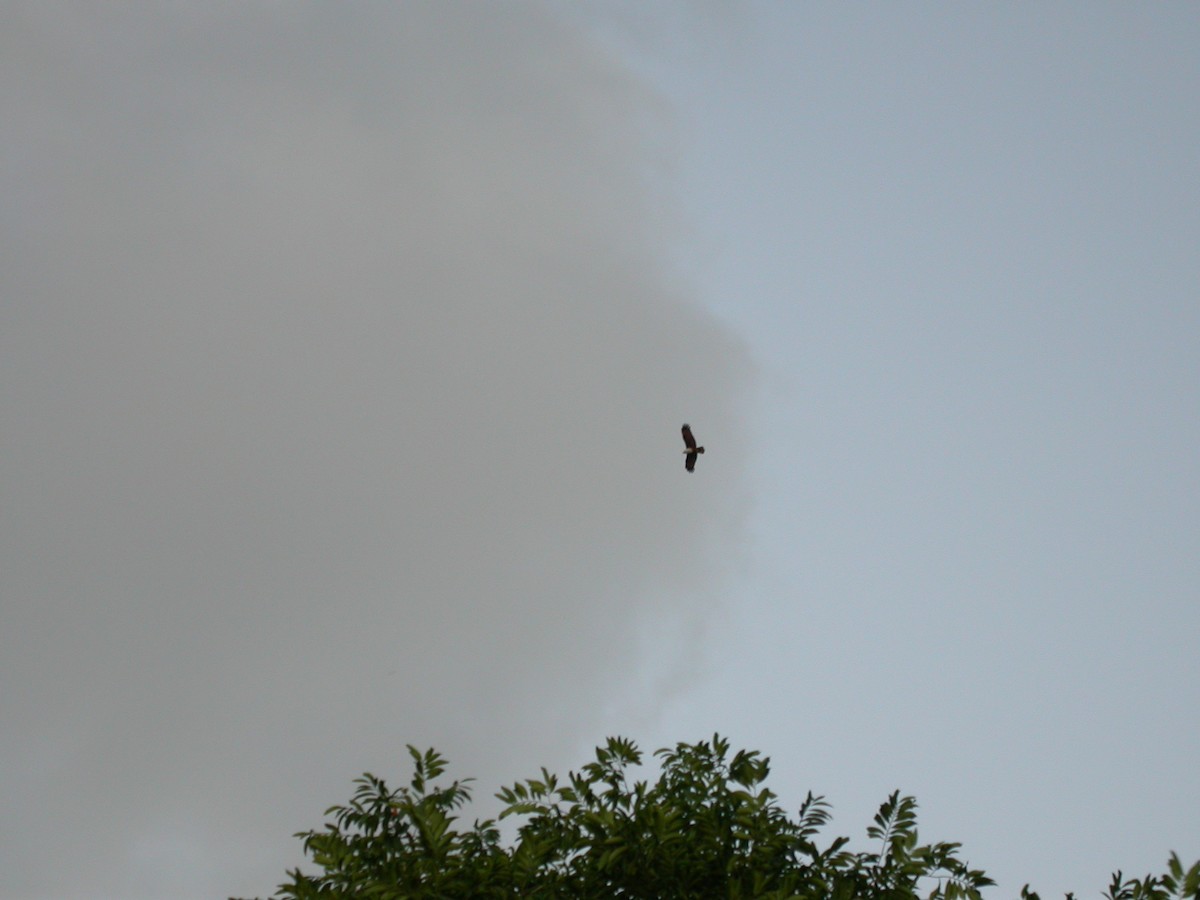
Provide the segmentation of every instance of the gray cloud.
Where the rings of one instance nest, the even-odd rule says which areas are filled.
[[[6,897],[159,897],[268,892],[299,852],[290,832],[313,825],[363,768],[401,775],[404,743],[435,744],[486,788],[564,753],[631,682],[639,620],[676,616],[690,629],[690,604],[710,602],[744,509],[738,419],[753,370],[740,342],[690,301],[687,280],[669,264],[680,231],[660,174],[671,153],[658,101],[580,34],[534,5],[215,5],[113,9],[41,4],[7,7],[0,33],[6,132],[0,318],[1,678],[0,785],[7,814],[0,854]],[[713,448],[694,477],[683,474],[677,426],[687,416]]]

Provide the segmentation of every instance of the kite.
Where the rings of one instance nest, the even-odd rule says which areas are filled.
[[[683,451],[686,456],[685,467],[688,472],[694,471],[695,466],[698,454],[703,454],[706,449],[702,446],[697,446],[696,442],[689,425],[685,423],[682,427],[682,436],[687,449]]]

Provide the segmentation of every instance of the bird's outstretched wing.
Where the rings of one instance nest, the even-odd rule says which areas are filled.
[[[697,458],[699,454],[695,452],[686,454],[685,461],[685,467],[688,472],[693,472],[696,464]]]
[[[688,449],[693,449],[696,447],[696,443],[689,425],[685,423],[682,427],[682,436],[685,444]],[[690,454],[689,458],[694,465],[694,454]]]

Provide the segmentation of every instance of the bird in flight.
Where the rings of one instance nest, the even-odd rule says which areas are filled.
[[[702,446],[697,446],[696,441],[688,424],[682,425],[682,436],[687,449],[683,451],[686,456],[685,467],[688,472],[694,471],[695,466],[698,454],[703,454],[706,449]]]

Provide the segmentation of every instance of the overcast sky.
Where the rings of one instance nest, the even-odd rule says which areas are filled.
[[[1011,6],[786,4],[284,4],[106,5],[28,3],[0,9],[0,809],[0,894],[20,900],[267,895],[302,855],[295,839],[367,769],[399,783],[409,774],[405,743],[437,747],[486,794],[543,766],[573,768],[609,733],[654,746],[721,733],[774,759],[772,785],[792,809],[810,788],[835,803],[835,832],[861,836],[875,806],[895,787],[918,796],[924,838],[957,841],[1009,898],[1022,886],[1097,896],[1112,869],[1160,869],[1169,850],[1200,857],[1200,526],[1200,264],[1200,9],[1185,4]],[[678,427],[689,420],[709,450],[692,476],[683,471]]]

